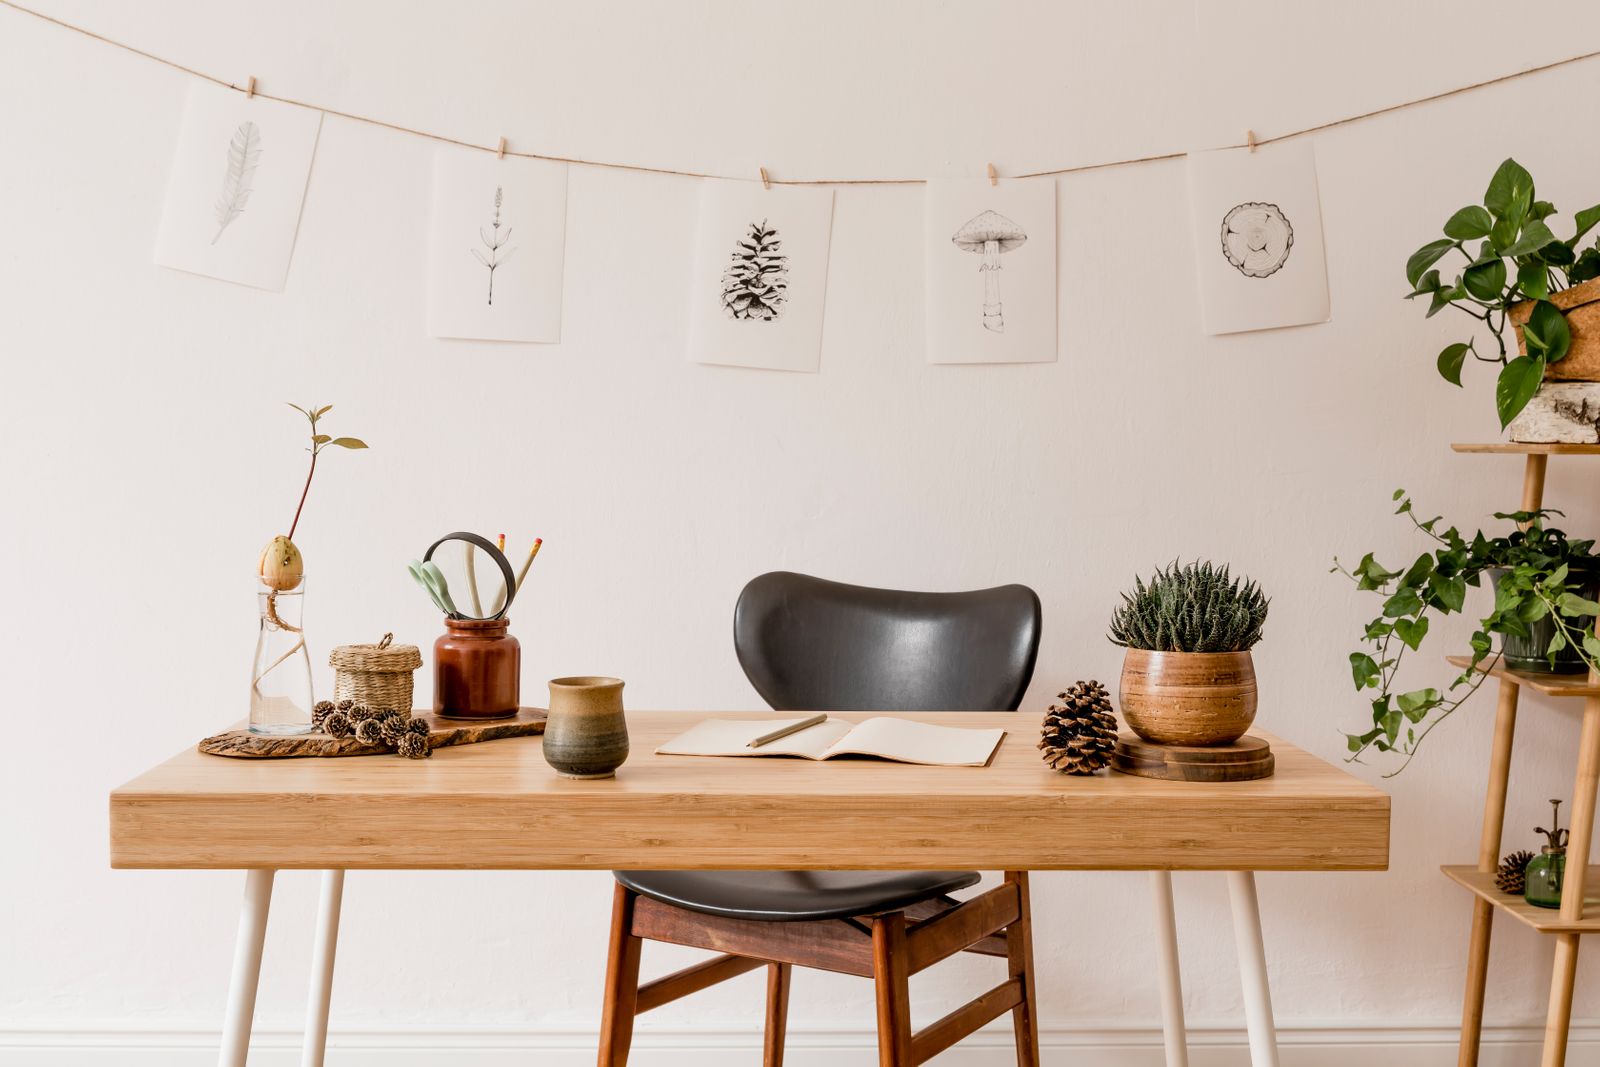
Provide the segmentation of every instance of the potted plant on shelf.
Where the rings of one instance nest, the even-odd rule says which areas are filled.
[[[1257,687],[1250,650],[1261,638],[1269,602],[1254,582],[1230,578],[1228,567],[1199,562],[1180,567],[1176,561],[1155,574],[1147,585],[1141,578],[1113,614],[1108,637],[1113,643],[1126,649],[1120,684],[1121,711],[1128,726],[1148,742],[1178,745],[1222,745],[1239,739],[1251,725],[1257,708]]]
[[[1557,238],[1545,220],[1557,211],[1552,202],[1536,199],[1532,175],[1511,158],[1498,167],[1479,205],[1463,206],[1444,223],[1443,236],[1419,248],[1407,261],[1408,298],[1429,297],[1428,317],[1449,306],[1480,321],[1489,329],[1497,348],[1490,353],[1477,350],[1477,337],[1445,346],[1437,358],[1438,372],[1459,387],[1466,357],[1500,365],[1494,398],[1501,425],[1517,441],[1600,441],[1600,385],[1592,384],[1600,380],[1600,250],[1593,246],[1579,251],[1580,242],[1600,220],[1600,204],[1575,214],[1575,233],[1567,240]],[[1453,278],[1446,278],[1440,267],[1454,253],[1463,257]],[[1517,354],[1512,356],[1505,337],[1508,325],[1514,330]],[[1540,391],[1546,379],[1573,384],[1562,384]],[[1541,402],[1529,408],[1537,393]]]
[[[1381,614],[1366,624],[1359,649],[1348,656],[1356,691],[1377,690],[1370,703],[1371,725],[1361,733],[1346,735],[1352,761],[1372,749],[1403,754],[1402,771],[1429,732],[1465,702],[1500,661],[1517,669],[1559,672],[1594,668],[1600,653],[1593,620],[1600,611],[1600,562],[1592,540],[1576,540],[1544,524],[1547,517],[1561,513],[1549,510],[1496,513],[1495,518],[1518,525],[1503,536],[1490,537],[1480,530],[1464,538],[1454,526],[1440,531],[1441,517],[1418,521],[1410,497],[1397,489],[1398,508],[1433,545],[1403,570],[1389,570],[1368,553],[1351,569],[1335,560],[1333,570],[1383,598]],[[1430,630],[1430,618],[1464,612],[1468,587],[1479,587],[1485,574],[1493,580],[1494,604],[1470,638],[1471,662],[1443,691],[1430,687],[1399,692],[1396,677],[1407,651],[1417,652]],[[1491,635],[1501,638],[1498,650]]]

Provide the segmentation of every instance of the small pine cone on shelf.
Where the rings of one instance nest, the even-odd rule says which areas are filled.
[[[355,725],[351,721],[347,713],[342,711],[335,711],[328,714],[325,718],[322,725],[322,731],[335,738],[347,738],[353,736]]]
[[[410,733],[419,735],[425,738],[430,732],[428,722],[424,719],[412,717],[407,723],[407,728]]]
[[[1097,680],[1078,681],[1068,690],[1058,694],[1059,704],[1050,705],[1044,719],[1038,748],[1044,752],[1044,760],[1052,768],[1066,774],[1090,775],[1108,766],[1117,740],[1117,726],[1107,691]]]
[[[409,732],[406,721],[401,719],[397,714],[391,712],[378,720],[381,734],[385,743],[393,745]]]
[[[407,732],[401,736],[396,747],[397,754],[403,757],[414,759],[428,758],[431,754],[431,749],[425,736],[417,733]]]
[[[354,734],[356,739],[364,744],[380,745],[385,743],[380,722],[374,719],[369,718],[362,720],[356,724]]]
[[[1502,892],[1513,895],[1521,895],[1525,890],[1525,868],[1534,856],[1530,851],[1518,850],[1504,857],[1501,861],[1495,874],[1495,885]]]
[[[325,719],[336,709],[332,701],[317,701],[313,708],[312,719],[313,729],[320,732],[324,729]]]
[[[350,717],[352,721],[358,723],[364,721],[373,720],[377,718],[377,714],[365,704],[358,703],[354,703],[347,713]]]

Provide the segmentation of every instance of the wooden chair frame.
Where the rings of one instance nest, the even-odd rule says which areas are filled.
[[[765,965],[768,970],[763,1067],[781,1067],[792,966],[799,965],[875,980],[880,1066],[915,1067],[1009,1011],[1013,1016],[1019,1067],[1038,1067],[1037,1017],[1027,872],[1007,871],[1002,884],[963,903],[946,896],[889,914],[851,919],[796,922],[757,921],[719,917],[668,905],[616,885],[598,1062],[601,1067],[621,1067],[626,1063],[636,1015]],[[911,1030],[908,977],[963,950],[1007,959],[1008,979],[920,1031]],[[641,949],[646,939],[717,951],[721,955],[642,985],[638,984]]]

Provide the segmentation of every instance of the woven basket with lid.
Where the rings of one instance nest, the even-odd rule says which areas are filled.
[[[392,644],[393,634],[385,634],[380,643],[337,646],[330,654],[329,663],[335,670],[335,701],[349,699],[373,708],[412,711],[414,672],[423,663],[418,646]]]

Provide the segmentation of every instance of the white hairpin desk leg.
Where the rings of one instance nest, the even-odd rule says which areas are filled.
[[[246,1067],[267,922],[275,873],[275,869],[251,869],[247,871],[243,904],[238,930],[219,1057],[219,1067]]]
[[[1279,1063],[1257,896],[1253,873],[1249,871],[1233,871],[1227,873],[1232,909],[1233,921],[1253,1067],[1278,1067]]]
[[[322,1067],[324,1060],[345,871],[340,868],[323,871],[312,961],[312,971],[302,1052],[302,1067]]]
[[[1161,967],[1159,977],[1167,1067],[1188,1067],[1186,1036],[1171,873],[1163,870],[1149,872]]]

